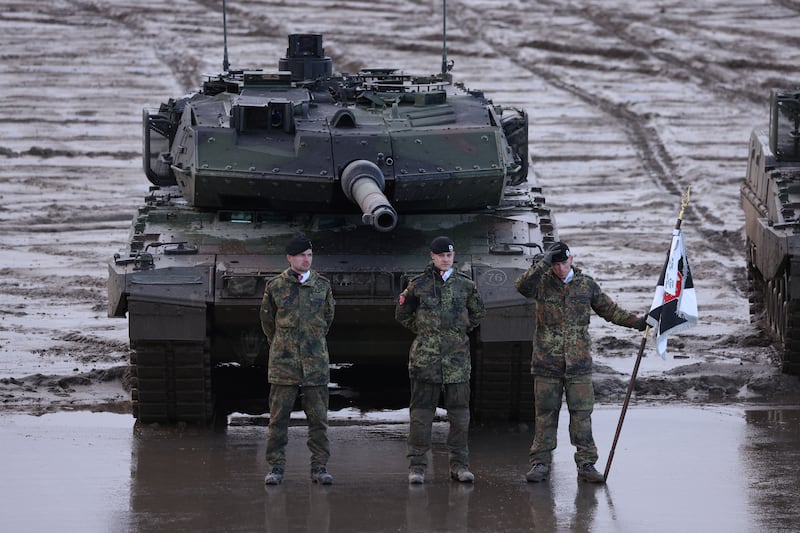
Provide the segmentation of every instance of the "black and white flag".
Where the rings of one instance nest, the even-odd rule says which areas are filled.
[[[698,320],[697,302],[691,272],[684,248],[683,234],[680,229],[674,229],[668,256],[660,276],[650,311],[647,317],[647,323],[655,330],[657,342],[656,347],[658,355],[664,358],[666,354],[668,335],[685,330],[695,325]]]

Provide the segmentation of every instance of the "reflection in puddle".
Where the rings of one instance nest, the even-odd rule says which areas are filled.
[[[476,426],[471,433],[471,468],[477,479],[473,486],[448,480],[445,422],[434,423],[434,445],[426,485],[409,487],[405,451],[407,424],[394,422],[331,426],[333,486],[324,487],[310,483],[304,426],[291,426],[284,485],[264,487],[266,427],[249,425],[212,429],[134,425],[130,416],[104,413],[58,413],[41,416],[1,415],[3,528],[10,531],[70,530],[81,531],[433,531],[771,531],[800,529],[794,497],[800,492],[800,410],[678,406],[634,406],[628,413],[608,485],[579,484],[565,426],[560,432],[550,480],[535,485],[524,481],[531,428],[506,424]],[[620,408],[602,406],[595,411],[594,424],[601,455],[608,450]]]

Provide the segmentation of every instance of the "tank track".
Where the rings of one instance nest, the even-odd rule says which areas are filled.
[[[751,320],[756,321],[761,319],[761,315],[764,311],[765,290],[763,277],[754,265],[753,256],[753,244],[748,237],[746,246],[747,254],[746,272],[748,283],[748,294],[749,308]]]
[[[531,345],[530,341],[514,342],[473,343],[473,362],[472,409],[474,417],[481,421],[504,421],[509,420],[530,421],[534,420],[533,380],[530,373]]]
[[[781,277],[765,281],[762,275],[754,265],[751,251],[752,247],[748,240],[747,274],[750,285],[749,299],[751,315],[755,319],[763,320],[764,327],[773,339],[779,354],[783,372],[800,375],[800,300],[794,299],[790,293],[792,272],[800,272],[800,258],[788,261]]]
[[[214,411],[211,384],[210,351],[208,341],[137,341],[132,345],[131,364],[132,387],[131,396],[133,416],[143,423],[162,422],[166,423],[183,422],[191,422],[205,424],[212,421]]]

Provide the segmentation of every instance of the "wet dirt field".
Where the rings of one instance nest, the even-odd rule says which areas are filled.
[[[749,318],[738,185],[744,177],[750,128],[766,125],[769,89],[800,85],[796,31],[800,3],[792,1],[506,1],[448,1],[448,58],[455,60],[454,78],[504,104],[524,107],[529,113],[533,176],[554,212],[561,238],[571,245],[577,263],[625,307],[644,312],[649,306],[683,193],[691,186],[692,198],[683,223],[698,298],[700,325],[671,339],[666,362],[650,354],[642,364],[633,403],[662,403],[628,419],[609,487],[589,492],[575,483],[568,440],[561,436],[558,469],[549,488],[521,483],[529,437],[524,431],[477,429],[473,434],[474,463],[480,481],[470,492],[441,479],[422,491],[410,493],[404,478],[402,424],[335,427],[331,433],[340,451],[331,466],[338,482],[329,492],[306,481],[301,427],[294,435],[290,481],[275,494],[263,492],[263,427],[233,426],[222,434],[134,427],[127,400],[127,323],[106,317],[106,261],[126,241],[130,220],[149,187],[141,169],[141,110],[198,88],[204,73],[219,72],[223,58],[220,1],[53,0],[47,4],[2,0],[0,77],[5,83],[0,99],[0,433],[3,443],[1,513],[10,530],[41,531],[60,527],[83,531],[230,530],[523,530],[542,523],[541,530],[648,531],[791,531],[800,528],[789,510],[800,492],[797,470],[797,412],[771,409],[770,405],[799,405],[799,379],[779,374],[773,349]],[[233,66],[275,68],[291,32],[321,32],[336,70],[390,66],[421,73],[438,71],[441,61],[441,1],[287,1],[228,1],[229,53]],[[596,418],[598,445],[607,452],[639,337],[601,321],[593,321],[597,394],[603,405]],[[358,398],[358,384],[349,384],[336,395],[337,407],[379,409],[379,404]]]
[[[651,357],[642,366],[638,397],[725,401],[746,397],[772,401],[797,393],[797,380],[777,373],[774,354],[748,315],[739,188],[744,175],[749,130],[766,123],[769,88],[793,86],[799,51],[791,37],[800,8],[793,2],[570,2],[554,0],[530,2],[449,1],[448,58],[455,60],[454,76],[503,104],[523,106],[529,113],[533,176],[554,212],[561,238],[571,244],[577,262],[627,309],[647,311],[683,194],[690,186],[693,194],[683,224],[700,307],[700,326],[672,340],[667,362]],[[223,55],[219,1],[146,2],[61,0],[38,6],[7,0],[0,18],[3,40],[0,156],[0,399],[8,408],[38,411],[104,404],[115,410],[126,410],[127,323],[106,317],[106,262],[125,242],[131,218],[148,188],[141,167],[141,111],[199,87],[203,74],[220,70]],[[389,65],[413,72],[435,72],[441,66],[441,1],[430,0],[403,3],[342,1],[332,6],[321,0],[302,2],[229,2],[229,54],[233,66],[276,68],[290,32],[322,32],[336,71]],[[613,402],[621,399],[639,339],[599,319],[592,323],[599,397]],[[356,9],[365,23],[351,24]]]

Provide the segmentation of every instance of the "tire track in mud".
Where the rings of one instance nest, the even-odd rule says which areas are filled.
[[[642,164],[652,180],[677,197],[681,197],[689,186],[680,176],[678,166],[657,131],[646,125],[647,121],[624,104],[617,103],[562,79],[553,71],[521,59],[517,47],[504,44],[495,39],[485,30],[481,15],[467,6],[460,4],[458,14],[448,14],[448,19],[451,19],[476,38],[482,40],[494,49],[498,55],[505,56],[522,68],[539,77],[555,88],[571,94],[592,107],[598,109],[616,121],[625,133],[630,145],[634,147]],[[721,255],[734,257],[740,255],[738,251],[741,245],[741,236],[732,232],[721,235],[716,231],[707,229],[707,224],[720,225],[724,222],[703,205],[690,203],[686,212],[700,220],[697,229],[708,240],[708,245]],[[649,54],[646,50],[640,50],[643,55]]]
[[[3,375],[39,371],[67,376],[101,367],[125,367],[128,353],[126,323],[106,317],[106,262],[123,241],[144,185],[132,185],[134,175],[139,175],[142,94],[163,82],[153,71],[161,68],[136,39],[151,39],[150,34],[131,32],[113,19],[131,11],[102,2],[56,0],[45,5],[6,1],[0,23],[5,35],[1,72],[7,88],[0,100],[6,135],[0,148],[0,196],[4,200],[0,210],[0,250],[3,260],[0,300],[6,310],[0,328],[0,356]],[[14,402],[25,401],[26,394],[15,394]]]
[[[170,69],[175,79],[185,91],[191,90],[197,83],[197,77],[202,71],[204,64],[197,56],[196,51],[206,51],[205,47],[191,47],[198,35],[206,33],[196,28],[209,28],[199,11],[176,5],[178,2],[139,2],[128,7],[112,4],[101,3],[90,0],[68,0],[75,9],[93,18],[102,19],[127,30],[137,38],[161,44],[153,47],[161,61]],[[175,17],[177,12],[193,13],[192,21],[196,26],[191,34],[195,39],[185,40],[176,38],[176,35],[166,35],[158,31],[161,25],[148,25],[147,20],[168,20]],[[222,16],[220,7],[219,11],[220,25]],[[187,36],[184,31],[181,36]]]
[[[743,83],[732,84],[733,80],[725,78],[716,70],[709,68],[709,63],[705,62],[700,66],[696,66],[685,58],[668,52],[650,48],[654,40],[648,41],[629,30],[632,21],[619,16],[619,10],[607,9],[595,5],[578,7],[570,3],[565,9],[570,15],[578,16],[616,38],[627,44],[636,51],[630,55],[633,60],[639,57],[649,57],[672,67],[680,73],[701,81],[699,85],[711,93],[717,93],[729,100],[757,104],[763,103],[764,92],[751,90],[750,85]],[[648,25],[649,34],[656,34],[663,28],[676,36],[675,40],[684,40],[676,37],[688,33],[689,27],[684,20],[678,20],[662,17],[657,20],[658,26],[652,25],[653,19],[642,19],[633,21]],[[781,36],[791,47],[800,45],[799,39],[789,36]],[[728,36],[742,39],[741,28],[731,28],[735,30]],[[538,3],[558,8],[563,4],[545,0]],[[752,64],[746,60],[740,60],[736,67],[741,68]],[[715,36],[720,41],[724,40],[725,34]],[[752,35],[764,36],[763,32],[753,32]],[[746,46],[742,54],[749,52],[750,48]],[[691,36],[698,40],[697,32]],[[800,6],[789,9],[800,10]],[[711,42],[703,48],[709,49]],[[700,35],[699,40],[706,40]]]
[[[773,0],[773,3],[780,6],[793,11],[800,13],[800,2],[793,0]]]

